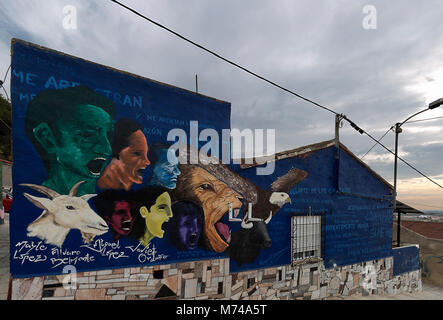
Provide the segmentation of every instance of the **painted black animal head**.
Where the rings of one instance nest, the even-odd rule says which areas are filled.
[[[252,227],[248,229],[241,229],[232,233],[231,236],[231,242],[226,254],[240,266],[246,264],[254,262],[262,249],[266,249],[271,246],[272,242],[268,232],[266,222],[264,221],[252,221]]]

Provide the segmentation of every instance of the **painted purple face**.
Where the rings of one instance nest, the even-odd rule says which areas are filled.
[[[184,215],[180,216],[178,226],[178,233],[180,241],[184,248],[190,250],[194,249],[197,247],[201,232],[202,227],[197,216],[193,215]]]

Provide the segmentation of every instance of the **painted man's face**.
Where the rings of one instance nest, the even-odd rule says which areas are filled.
[[[230,231],[227,225],[221,221],[229,211],[229,203],[232,203],[233,210],[241,208],[242,204],[240,200],[242,197],[238,193],[209,173],[198,167],[192,172],[191,183],[191,188],[201,203],[204,211],[204,224],[205,234],[213,250],[217,252],[223,252],[229,246],[230,236]]]
[[[201,225],[197,216],[193,215],[183,215],[179,217],[178,230],[180,242],[184,247],[185,249],[189,249],[191,250],[196,248],[200,237],[201,231]]]
[[[100,108],[92,105],[79,105],[68,120],[60,119],[56,124],[59,134],[56,138],[57,146],[55,150],[56,156],[56,160],[61,166],[65,170],[71,171],[80,176],[89,179],[96,179],[99,177],[104,165],[112,150],[107,136],[112,132],[112,120],[109,114]]]
[[[147,139],[142,131],[139,130],[131,134],[129,138],[129,146],[121,150],[119,154],[119,158],[122,163],[124,178],[134,183],[139,184],[143,183],[143,171],[150,163],[147,157],[148,149]]]
[[[114,204],[115,205],[114,210],[110,218],[107,219],[109,225],[111,226],[115,233],[121,236],[127,235],[131,232],[134,221],[131,212],[131,208],[130,204],[126,201],[115,201]]]
[[[151,206],[149,210],[144,206],[140,208],[140,213],[143,218],[145,218],[145,221],[147,229],[152,235],[159,238],[163,238],[164,232],[162,228],[163,223],[168,221],[173,215],[171,207],[171,199],[168,193],[166,191],[156,199],[155,205]]]
[[[156,183],[169,189],[172,189],[176,188],[177,178],[181,173],[178,167],[178,160],[176,156],[174,151],[169,149],[163,149],[158,151],[158,159],[153,170],[153,179]]]

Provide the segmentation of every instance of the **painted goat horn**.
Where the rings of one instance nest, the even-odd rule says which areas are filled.
[[[53,190],[43,186],[32,184],[21,184],[19,185],[24,186],[32,188],[47,196],[51,199],[53,199],[59,196],[60,196],[60,194]]]
[[[265,221],[266,224],[268,224],[272,218],[272,211],[270,211],[270,215],[269,216]]]
[[[71,189],[69,193],[69,196],[76,196],[78,187],[79,185],[85,182],[85,180],[84,180],[77,182]]]
[[[244,220],[247,218],[243,219],[241,223],[241,227],[244,229],[251,229],[253,227],[253,223],[252,222],[248,222],[248,223]]]

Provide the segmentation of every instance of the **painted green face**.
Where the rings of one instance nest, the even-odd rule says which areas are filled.
[[[107,159],[112,152],[108,136],[112,130],[112,120],[109,114],[100,108],[92,105],[79,105],[70,119],[66,120],[62,119],[57,122],[58,136],[56,137],[57,143],[56,152],[56,161],[60,166],[59,170],[67,170],[87,179],[97,179],[100,174]]]
[[[156,203],[152,206],[151,206],[149,212],[145,206],[140,208],[140,213],[145,220],[148,231],[154,236],[159,238],[163,237],[164,232],[162,228],[163,223],[169,220],[173,215],[171,207],[171,199],[168,193],[166,191],[156,199]]]

